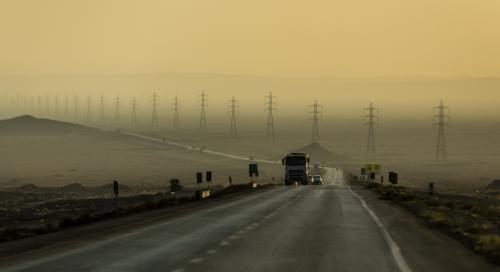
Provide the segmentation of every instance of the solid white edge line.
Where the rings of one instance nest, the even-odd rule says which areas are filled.
[[[383,224],[376,214],[371,210],[361,196],[360,196],[352,190],[350,186],[347,186],[349,190],[361,203],[363,207],[369,214],[379,228],[381,230],[386,241],[391,250],[392,255],[398,267],[401,272],[412,272],[411,268],[408,265],[403,257],[399,246],[394,240],[387,229]]]

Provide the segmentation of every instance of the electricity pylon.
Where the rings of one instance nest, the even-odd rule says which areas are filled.
[[[64,102],[64,117],[67,119],[69,116],[69,99],[67,95],[65,95]]]
[[[132,108],[131,125],[133,127],[137,127],[138,123],[137,116],[137,102],[135,97],[133,97],[132,102]]]
[[[57,118],[59,114],[59,96],[57,95],[55,96],[54,109],[54,113]]]
[[[120,120],[121,119],[120,116],[120,98],[118,95],[115,99],[115,113],[114,120],[117,126],[119,126]]]
[[[42,114],[42,99],[41,95],[38,95],[38,113],[40,117]]]
[[[368,127],[368,134],[366,150],[366,155],[367,159],[375,159],[376,157],[375,131],[375,126],[378,125],[379,117],[379,109],[374,107],[372,102],[369,106],[369,107],[364,109],[364,113],[365,123]]]
[[[449,125],[449,118],[450,120],[449,114],[450,108],[445,106],[443,101],[441,101],[439,106],[435,107],[434,110],[435,115],[434,116],[434,125],[438,127],[438,131],[436,149],[436,162],[441,162],[447,160],[447,153],[446,142],[445,127]]]
[[[45,108],[45,112],[47,116],[50,116],[50,95],[48,94],[46,94]]]
[[[229,132],[231,136],[236,137],[237,135],[237,127],[236,123],[237,107],[238,107],[237,102],[239,102],[235,99],[234,95],[230,101],[229,99],[228,111],[229,109],[230,117],[230,123]]]
[[[79,114],[79,99],[78,95],[76,95],[73,97],[74,109],[74,118],[77,119]]]
[[[30,114],[34,115],[35,113],[35,106],[34,97],[32,94],[30,97]],[[6,102],[4,101],[3,101],[4,103]]]
[[[104,96],[101,96],[100,99],[100,113],[99,118],[102,122],[105,118],[105,111],[104,107],[105,109],[104,102]]]
[[[158,127],[158,117],[157,113],[158,97],[156,93],[153,94],[152,109],[152,127],[153,129],[157,129]]]
[[[174,111],[173,118],[173,128],[178,129],[180,128],[180,116],[179,118],[180,110],[180,102],[177,96],[176,95],[172,102],[173,110]]]
[[[88,122],[91,121],[92,117],[92,114],[91,109],[92,111],[91,97],[89,97],[91,96],[87,97],[87,120]]]
[[[310,140],[314,143],[319,143],[320,139],[319,134],[319,122],[322,118],[323,110],[323,106],[318,104],[318,100],[315,100],[313,104],[309,106],[310,112],[309,110],[309,114],[312,116],[311,119],[313,122],[312,139]]]
[[[269,140],[275,140],[275,130],[274,117],[274,113],[276,109],[276,97],[272,95],[271,91],[268,96],[265,97],[265,106],[267,113],[266,139]]]
[[[199,95],[200,111],[200,115],[199,132],[202,133],[206,133],[207,131],[207,121],[206,117],[207,99],[207,95],[203,92]]]

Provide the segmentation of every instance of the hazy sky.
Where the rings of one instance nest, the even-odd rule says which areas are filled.
[[[155,73],[173,72],[182,73],[254,74],[261,75],[363,77],[394,76],[500,76],[500,0],[352,0],[348,1],[328,0],[258,0],[248,1],[224,0],[0,0],[0,75]]]

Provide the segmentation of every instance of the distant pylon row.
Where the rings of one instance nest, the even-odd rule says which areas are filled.
[[[434,107],[434,126],[437,126],[437,137],[435,154],[435,158],[436,162],[443,162],[447,160],[446,132],[446,128],[449,124],[450,119],[449,114],[450,108],[445,106],[443,101],[441,101],[438,107]],[[372,102],[369,107],[364,109],[364,117],[366,121],[366,125],[368,126],[368,133],[366,149],[366,156],[367,160],[376,160],[377,156],[376,155],[375,132],[374,126],[378,125],[379,117],[379,109],[374,107]]]

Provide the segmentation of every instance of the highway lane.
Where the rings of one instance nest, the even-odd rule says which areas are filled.
[[[282,187],[190,214],[161,222],[129,232],[113,234],[103,240],[72,248],[62,248],[56,253],[45,256],[27,257],[10,267],[0,267],[1,271],[227,271],[410,271],[412,267],[419,267],[421,271],[473,271],[469,267],[477,267],[481,271],[498,271],[478,257],[471,256],[468,251],[458,251],[456,264],[450,264],[447,259],[417,256],[424,250],[442,250],[431,243],[401,243],[406,241],[394,241],[382,222],[345,182],[342,170],[327,169],[324,186],[300,186]],[[404,256],[405,246],[412,247],[415,255]],[[424,234],[429,231],[424,228],[416,239],[430,239]],[[470,266],[460,265],[470,261]]]
[[[365,271],[374,267],[379,271],[399,271],[398,267],[391,255],[385,240],[377,227],[357,200],[345,186],[319,186],[284,187],[211,209],[148,227],[129,233],[120,234],[101,241],[77,248],[65,249],[57,254],[29,260],[9,268],[13,271],[226,271],[242,270],[247,271],[330,271],[335,267],[343,271]],[[343,176],[341,171],[330,170],[325,178],[326,184],[343,184]],[[359,258],[360,254],[371,258]]]

